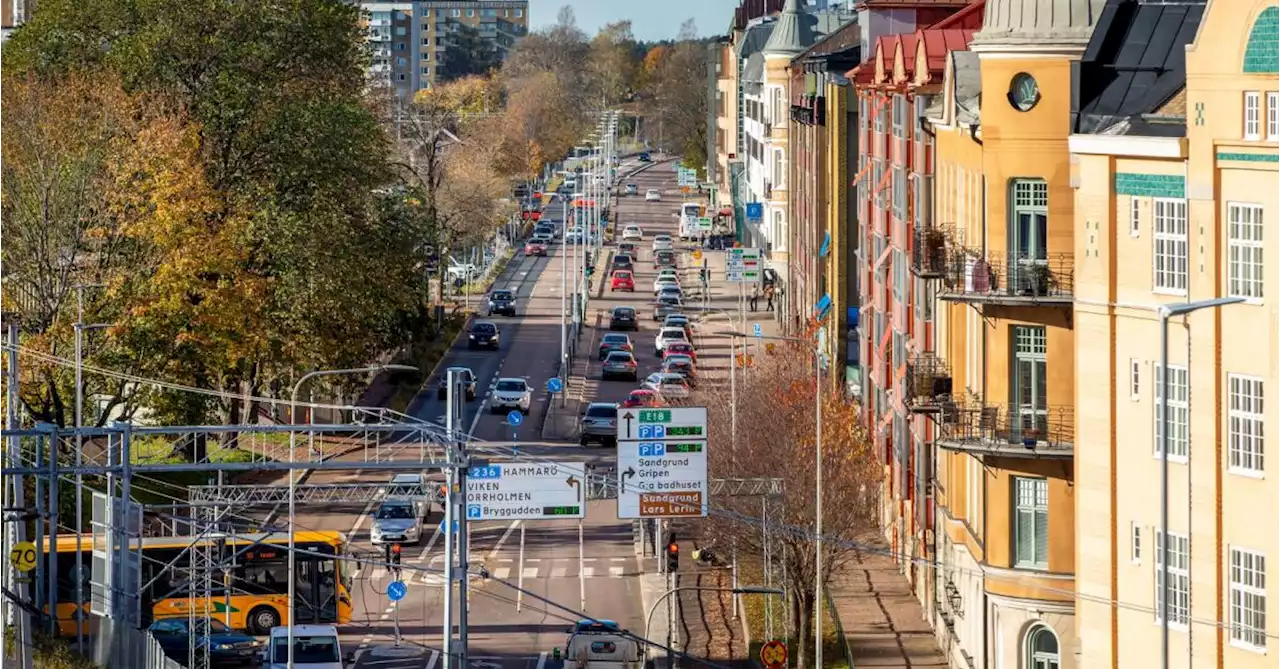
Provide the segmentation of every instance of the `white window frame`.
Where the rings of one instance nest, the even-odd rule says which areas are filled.
[[[1228,294],[1234,297],[1242,297],[1255,304],[1261,303],[1264,297],[1264,240],[1263,207],[1257,204],[1228,202],[1226,215],[1228,238],[1227,250]]]
[[[1130,397],[1131,401],[1139,401],[1141,397],[1141,364],[1139,359],[1130,358]]]
[[[1183,198],[1155,198],[1153,205],[1153,292],[1174,295],[1185,295],[1187,291],[1189,260],[1188,214],[1187,201]]]
[[[1132,196],[1130,206],[1130,236],[1137,239],[1140,235],[1141,223],[1141,199],[1136,196]]]
[[[1264,425],[1265,387],[1263,378],[1253,376],[1228,374],[1227,385],[1227,396],[1228,472],[1254,477],[1261,477],[1264,471],[1265,443]]]
[[[1186,631],[1189,625],[1191,586],[1189,571],[1190,547],[1189,535],[1170,533],[1169,537],[1173,539],[1170,549],[1169,575],[1170,579],[1170,629]],[[1164,558],[1164,535],[1156,529],[1154,571],[1154,617],[1157,624],[1161,623],[1161,604],[1163,596]]]
[[[1014,519],[1013,526],[1013,551],[1014,565],[1019,568],[1040,569],[1048,569],[1048,547],[1049,539],[1048,535],[1042,537],[1033,535],[1037,517],[1043,515],[1046,534],[1049,526],[1048,479],[1027,477],[1013,477],[1013,486]],[[1025,513],[1030,514],[1032,521],[1031,556],[1025,558],[1019,554],[1020,533],[1018,517]],[[1042,545],[1044,560],[1039,560],[1036,554],[1041,552]]]
[[[1256,91],[1245,91],[1244,95],[1243,108],[1243,140],[1261,140],[1261,94]]]
[[[1141,563],[1142,554],[1141,531],[1141,525],[1136,521],[1131,522],[1130,558],[1132,563],[1136,565]]]
[[[1168,365],[1171,372],[1170,383],[1169,418],[1172,429],[1170,443],[1170,461],[1186,463],[1189,455],[1189,373],[1187,366]],[[1154,403],[1154,430],[1155,442],[1153,446],[1154,458],[1162,457],[1160,440],[1162,429],[1161,416],[1163,368],[1156,363],[1153,385]]]
[[[1280,141],[1280,92],[1274,91],[1269,91],[1266,95],[1267,108],[1266,109],[1266,139],[1269,141]]]
[[[1259,552],[1230,545],[1227,567],[1228,575],[1228,612],[1230,645],[1256,652],[1265,652],[1267,640],[1266,625],[1266,556]]]

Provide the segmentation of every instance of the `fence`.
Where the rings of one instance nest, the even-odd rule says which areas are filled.
[[[852,650],[849,644],[848,637],[844,630],[833,599],[828,588],[824,588],[824,600],[834,626],[839,642],[842,653],[849,669],[856,669],[854,663]]]

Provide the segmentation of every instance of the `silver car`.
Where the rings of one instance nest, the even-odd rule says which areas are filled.
[[[683,304],[681,299],[677,296],[666,296],[657,298],[653,311],[653,321],[660,321],[670,314],[679,313],[683,310]]]
[[[614,403],[591,403],[583,413],[580,425],[580,444],[585,446],[592,442],[597,442],[603,445],[616,445],[618,404]]]
[[[634,382],[638,379],[638,365],[632,353],[628,351],[611,351],[602,364],[602,379],[607,380],[611,378],[620,377],[628,379]]]
[[[410,499],[388,499],[381,503],[374,514],[371,540],[374,545],[397,543],[417,544],[421,541],[422,529],[422,519],[417,512],[416,504]]]

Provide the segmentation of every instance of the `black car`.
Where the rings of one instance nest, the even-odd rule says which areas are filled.
[[[618,254],[613,257],[611,262],[613,270],[633,270],[633,257],[627,254]]]
[[[261,648],[259,642],[252,637],[232,630],[217,618],[197,620],[194,635],[205,636],[207,624],[207,643],[202,644],[207,651],[210,665],[218,667],[225,666],[256,664]],[[184,663],[188,658],[189,646],[192,642],[193,631],[187,616],[158,619],[151,624],[149,631],[166,655],[173,660]]]
[[[471,401],[475,399],[477,395],[476,384],[476,379],[471,369],[464,367],[449,367],[441,377],[439,383],[437,391],[437,398],[442,401],[447,397],[448,383],[448,371],[456,371],[460,372],[462,376],[466,394],[466,400]]]
[[[651,162],[651,158],[650,153],[646,152],[640,154],[638,160],[641,162]]]
[[[631,307],[615,307],[612,311],[610,318],[609,330],[627,330],[638,331],[638,322],[635,309]]]
[[[516,297],[514,291],[505,289],[493,291],[489,296],[488,305],[488,315],[492,316],[495,313],[513,317],[516,316],[516,307],[515,309]]]
[[[491,348],[496,351],[500,349],[500,332],[496,324],[490,321],[477,321],[472,326],[468,335],[468,348],[472,350],[482,348]]]
[[[676,267],[676,256],[674,251],[670,250],[660,250],[654,253],[654,263],[656,268],[671,267]]]

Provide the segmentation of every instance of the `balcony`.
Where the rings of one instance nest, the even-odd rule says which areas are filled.
[[[942,229],[930,227],[917,227],[914,231],[912,254],[911,271],[921,278],[930,279],[942,278],[946,275],[947,267],[947,236]]]
[[[1074,449],[1074,410],[1069,406],[1035,409],[1019,405],[986,405],[978,403],[957,403],[945,402],[937,415],[939,430],[935,442],[941,449],[984,455],[1026,458],[1072,458]]]
[[[948,252],[942,285],[937,294],[939,299],[953,302],[999,304],[1014,306],[1037,305],[1070,307],[1073,299],[1073,255],[1068,253],[1049,254],[1044,258],[1028,258],[1017,254],[985,257],[966,249],[956,248]]]
[[[791,120],[808,125],[825,125],[825,98],[821,96],[806,95],[801,97],[799,104],[795,104],[790,107],[790,116]]]
[[[949,369],[944,360],[933,352],[916,354],[911,357],[908,363],[906,380],[908,384],[905,401],[908,410],[913,413],[930,414],[939,413],[944,405],[952,404],[952,377]]]

